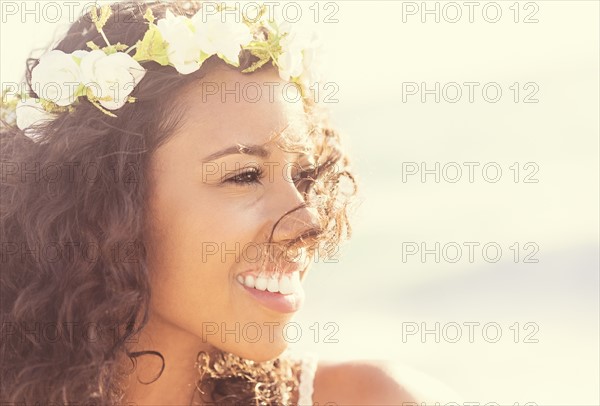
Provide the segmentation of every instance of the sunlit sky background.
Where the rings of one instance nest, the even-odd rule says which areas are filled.
[[[339,85],[338,102],[329,104],[334,123],[343,133],[361,184],[361,202],[355,215],[353,239],[341,247],[339,263],[317,263],[307,281],[307,303],[296,319],[305,333],[296,348],[315,352],[325,359],[390,359],[409,371],[417,370],[448,384],[462,395],[464,401],[496,402],[503,404],[599,405],[598,260],[599,20],[598,1],[540,1],[519,3],[519,22],[514,23],[514,2],[497,2],[503,13],[498,23],[487,22],[482,15],[483,1],[470,24],[466,6],[459,22],[450,23],[441,16],[438,24],[430,14],[424,24],[419,15],[402,14],[422,2],[380,1],[319,2],[321,20],[333,10],[336,23],[314,22],[313,2],[304,2],[301,23],[317,28],[325,45],[323,68],[326,79]],[[61,25],[2,13],[0,78],[3,83],[21,81],[25,59],[33,47],[46,47]],[[476,342],[436,343],[430,338],[423,344],[417,335],[402,343],[403,322],[426,323],[431,328],[435,322],[498,322],[504,337],[497,343],[487,343],[476,335]],[[462,261],[436,263],[430,254],[424,264],[417,255],[402,261],[402,243],[434,243],[495,242],[504,250],[498,263],[487,263],[477,249],[473,263],[469,263],[465,246]],[[418,94],[403,101],[403,82],[435,84],[479,82],[473,103],[469,103],[464,85],[460,102],[434,101],[430,95],[424,104]],[[403,169],[411,162],[419,164],[478,162],[473,184],[468,181],[467,166],[460,181],[435,183],[431,174],[423,184],[417,174],[403,181]],[[522,336],[532,331],[522,328],[527,321],[538,325],[537,343],[513,342],[512,324],[520,323]],[[499,83],[504,95],[496,104],[483,100],[482,85],[491,82]],[[490,162],[499,164],[503,172],[498,183],[485,182],[480,167]],[[535,163],[537,183],[523,183],[527,162]],[[528,242],[537,246],[536,263],[524,263],[522,257],[533,250],[522,248]],[[531,89],[523,86],[531,81],[537,88],[536,103],[522,103]],[[322,326],[328,322],[336,322],[335,343],[324,342],[323,336],[333,331]],[[510,167],[517,161],[521,168],[519,183],[514,181]],[[522,253],[516,264],[510,246],[519,241]],[[512,84],[520,83],[520,103],[513,102]],[[321,334],[317,341],[311,328],[318,321]],[[537,23],[522,22],[530,13]],[[406,372],[407,380],[415,379],[415,373]],[[441,10],[448,2],[438,2]]]

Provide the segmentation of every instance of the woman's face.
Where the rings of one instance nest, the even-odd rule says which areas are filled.
[[[181,128],[155,152],[151,164],[152,187],[149,203],[148,263],[151,276],[152,296],[150,313],[152,325],[160,327],[161,334],[173,334],[250,359],[262,361],[277,357],[288,346],[282,331],[302,302],[303,296],[300,280],[305,277],[306,257],[284,254],[274,247],[268,259],[265,251],[274,225],[285,213],[303,204],[303,195],[292,179],[311,163],[307,155],[283,151],[276,142],[284,137],[309,146],[302,101],[288,84],[287,97],[283,82],[274,69],[263,69],[251,75],[224,68],[210,74],[187,90],[187,108]],[[274,230],[272,244],[295,238],[318,225],[315,211],[304,207],[283,218]],[[286,274],[282,278],[269,278],[277,267]],[[244,287],[239,276],[245,283],[257,285],[261,289]],[[242,154],[237,147],[241,144],[250,148]],[[263,274],[258,274],[263,261],[267,259]],[[264,173],[257,177],[257,168]]]

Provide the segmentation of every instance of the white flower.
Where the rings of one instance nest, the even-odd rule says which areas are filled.
[[[79,67],[71,55],[59,50],[53,50],[46,53],[40,57],[39,64],[32,71],[32,75],[31,80],[33,89],[39,97],[53,102],[60,106],[67,106],[74,103],[76,90],[81,80],[81,72]]]
[[[191,21],[186,16],[176,16],[168,9],[165,18],[158,20],[157,27],[163,38],[168,44],[168,55],[169,61],[177,70],[180,74],[189,74],[197,71],[200,67],[199,59],[200,57],[200,48],[194,38]]]
[[[232,20],[233,16],[219,13],[213,14],[206,16],[206,21],[202,21],[202,12],[199,12],[191,19],[196,29],[195,38],[200,49],[206,54],[210,56],[216,54],[228,63],[232,65],[239,66],[239,55],[243,46],[247,45],[254,39],[248,26],[242,22],[236,22]]]
[[[80,61],[88,54],[89,54],[89,51],[85,50],[77,50],[72,53],[71,54],[72,57],[74,57],[76,62],[80,65]]]
[[[309,87],[320,80],[320,67],[322,48],[322,43],[317,33],[314,31],[312,37],[308,45],[303,51],[303,71],[299,78],[300,82]]]
[[[315,32],[312,36],[305,32],[300,33],[290,27],[286,29],[287,34],[281,39],[280,44],[282,48],[282,52],[277,59],[277,64],[279,68],[279,74],[282,79],[288,81],[292,78],[296,78],[307,79],[310,75],[310,70],[314,60],[317,47],[321,44]]]
[[[41,124],[45,121],[51,120],[55,118],[55,116],[44,109],[38,99],[29,98],[23,102],[23,100],[19,101],[15,110],[17,127],[24,131],[28,128],[36,124]]]
[[[283,18],[283,16],[277,15],[272,19],[278,28],[279,34],[283,35],[292,31],[293,30],[293,26],[290,22]],[[269,14],[265,13],[265,16]]]
[[[293,77],[297,77],[301,75],[303,71],[303,57],[301,51],[284,51],[279,55],[277,62],[279,69],[279,75],[283,80],[288,81]]]
[[[123,52],[119,52],[107,55],[101,50],[93,50],[83,57],[80,64],[83,76],[83,82],[86,87],[89,88],[94,96],[100,99],[99,102],[102,106],[110,110],[115,110],[120,108],[126,103],[129,96],[135,87],[142,79],[146,72],[144,68],[128,54]]]
[[[286,32],[286,34],[279,43],[281,46],[281,53],[277,59],[277,66],[279,66],[279,76],[284,80],[288,81],[292,78],[295,78],[300,76],[304,70],[304,48],[308,45],[308,41],[305,35],[301,35],[290,26]]]
[[[286,20],[282,14],[278,13],[274,13],[267,9],[267,13],[266,11],[257,22],[257,24],[266,27],[271,31],[273,29],[272,24],[278,28],[279,35],[284,35],[292,30],[292,23]],[[254,21],[253,19],[250,20]]]

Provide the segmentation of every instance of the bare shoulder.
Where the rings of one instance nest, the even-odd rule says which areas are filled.
[[[337,363],[321,361],[318,365],[315,376],[314,384],[313,401],[318,404],[355,405],[402,405],[416,402],[416,400],[404,385],[399,381],[390,365],[377,361],[350,361]]]
[[[335,362],[319,361],[315,376],[313,398],[315,404],[325,405],[329,404],[336,405],[380,405],[411,406],[420,405],[424,402],[457,402],[461,398],[452,389],[440,382],[422,373],[395,363],[376,360],[357,360],[358,361]]]

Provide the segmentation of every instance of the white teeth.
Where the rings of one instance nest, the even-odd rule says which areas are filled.
[[[255,281],[254,276],[250,275],[247,275],[245,279],[246,280],[241,283],[244,283],[246,287],[254,288],[255,286]]]
[[[266,279],[263,275],[259,275],[256,280],[254,288],[258,290],[265,291],[267,288],[268,283],[267,278]]]
[[[252,275],[245,275],[247,276],[238,275],[237,279],[239,283],[247,287],[256,289],[262,291],[268,291],[274,293],[278,292],[282,294],[290,294],[301,290],[302,288],[300,280],[300,272],[292,272],[294,273],[280,275],[279,280],[274,274],[268,278],[263,274],[259,274],[257,278]]]
[[[279,282],[274,275],[269,278],[267,289],[267,290],[273,293],[278,292],[279,292]]]
[[[292,290],[294,291],[298,291],[302,289],[302,287],[300,279],[300,273],[298,272],[293,272],[291,275],[291,280]]]
[[[284,274],[279,282],[279,285],[280,293],[285,294],[289,294],[293,292],[294,290],[291,281],[290,277]]]

